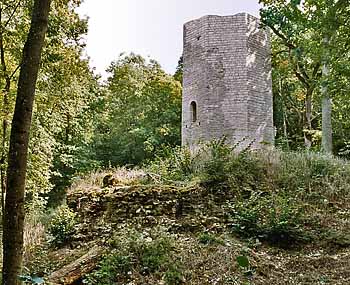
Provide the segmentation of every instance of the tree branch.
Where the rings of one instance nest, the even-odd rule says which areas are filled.
[[[20,68],[22,64],[23,63],[19,64],[9,77],[11,80],[13,78],[16,73]]]
[[[16,3],[15,7],[12,12],[9,18],[6,22],[2,27],[3,29],[7,27],[8,23],[9,24],[16,12],[21,3],[22,0],[19,0],[17,4]]]
[[[267,26],[273,31],[275,35],[279,37],[279,38],[283,40],[284,44],[289,48],[291,49],[295,49],[296,47],[296,45],[289,41],[289,39],[279,31],[272,25],[270,25],[264,21],[263,20],[263,24]]]

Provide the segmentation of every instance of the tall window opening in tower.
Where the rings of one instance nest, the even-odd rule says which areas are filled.
[[[192,101],[190,105],[191,112],[191,116],[192,122],[196,122],[197,120],[197,105],[195,101]]]

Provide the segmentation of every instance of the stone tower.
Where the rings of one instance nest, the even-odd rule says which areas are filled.
[[[206,16],[189,22],[184,25],[184,49],[183,60],[184,64],[183,79],[182,136],[182,145],[188,145],[192,148],[202,141],[208,141],[226,136],[228,143],[234,144],[240,141],[240,149],[250,145],[254,148],[260,148],[264,145],[273,144],[274,139],[271,67],[270,56],[271,51],[269,33],[264,29],[260,28],[258,19],[245,13],[241,13],[233,16]]]

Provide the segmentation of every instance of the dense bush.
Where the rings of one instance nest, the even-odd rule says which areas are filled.
[[[228,169],[229,163],[232,158],[232,151],[234,150],[225,144],[225,139],[213,141],[208,144],[202,148],[200,155],[201,161],[201,165],[199,174],[200,180],[203,185],[208,188],[224,188],[228,186],[227,183],[229,178],[229,174]]]
[[[122,254],[115,250],[108,255],[104,257],[98,266],[98,270],[95,271],[85,278],[84,284],[115,284],[116,281],[120,281],[125,275],[126,277],[128,273],[132,268],[132,264],[130,256],[126,255],[122,255]]]
[[[198,171],[198,155],[191,153],[189,149],[185,148],[177,147],[172,149],[168,148],[164,148],[157,156],[155,160],[150,162],[145,166],[148,172],[156,173],[160,175],[160,177],[166,180],[183,181],[188,181],[194,178],[194,177]]]
[[[272,179],[274,188],[280,191],[284,191],[295,197],[312,202],[318,202],[325,199],[333,199],[337,197],[346,195],[350,190],[350,164],[348,161],[319,154],[307,152],[296,153],[292,152],[282,152],[274,154],[274,169]]]
[[[207,144],[203,144],[195,153],[186,148],[176,148],[175,150],[163,152],[148,168],[149,171],[157,173],[166,180],[186,181],[193,180],[199,181],[202,186],[212,191],[223,189],[255,189],[257,185],[264,184],[265,175],[266,173],[265,166],[258,154],[247,151],[238,152],[236,148],[238,145],[232,147],[225,143],[225,138],[213,141]]]
[[[217,140],[204,145],[194,153],[185,148],[177,148],[173,151],[166,152],[152,164],[151,170],[166,179],[187,181],[192,180],[200,181],[201,185],[211,190],[223,188],[232,190],[238,193],[245,192],[274,192],[278,191],[291,192],[301,198],[308,198],[307,195],[317,192],[327,196],[344,195],[350,191],[350,163],[345,160],[311,152],[283,152],[276,150],[246,150],[239,152],[233,147],[226,145],[224,140]]]
[[[304,221],[300,207],[293,199],[277,195],[267,196],[263,196],[259,193],[255,193],[250,197],[229,206],[231,210],[229,214],[231,219],[231,227],[233,231],[241,236],[249,238],[256,237],[274,244],[285,245],[304,239],[304,233],[302,232],[302,228]]]
[[[145,276],[154,276],[158,279],[163,279],[168,285],[182,284],[182,273],[180,264],[176,259],[174,248],[174,242],[171,237],[157,228],[155,231],[150,233],[133,231],[133,230],[123,232],[110,241],[112,250],[99,264],[97,270],[87,275],[84,280],[84,284],[104,285],[105,284],[124,284],[130,279],[133,272]]]
[[[62,206],[57,209],[52,218],[49,225],[48,229],[49,233],[52,237],[51,243],[54,245],[62,245],[70,241],[75,232],[75,226],[77,222],[76,218],[76,214],[70,209],[66,206]]]

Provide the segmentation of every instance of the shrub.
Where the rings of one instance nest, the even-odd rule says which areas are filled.
[[[263,215],[262,213],[265,207],[264,203],[265,203],[264,199],[261,199],[260,195],[254,192],[251,197],[242,201],[238,201],[234,204],[228,205],[231,210],[229,214],[232,219],[231,227],[233,231],[244,237],[257,236],[261,235],[263,232]]]
[[[75,226],[77,222],[76,218],[76,214],[70,209],[66,206],[62,206],[57,209],[51,220],[49,225],[48,230],[52,237],[51,243],[55,245],[62,245],[70,241],[75,232]]]
[[[233,231],[243,237],[257,237],[273,244],[282,246],[290,244],[291,245],[295,242],[301,240],[303,236],[302,228],[303,224],[303,218],[301,210],[294,199],[276,195],[272,195],[267,197],[257,193],[253,193],[253,195],[249,198],[236,203],[230,206],[231,210],[230,215],[232,219],[231,227]]]
[[[88,275],[84,280],[84,284],[94,285],[99,284],[113,284],[117,281],[125,280],[127,273],[131,270],[132,266],[132,262],[130,256],[124,255],[115,250],[108,255],[100,262],[98,266],[98,270],[95,271]]]
[[[266,175],[267,170],[266,165],[264,165],[259,153],[255,153],[247,151],[232,155],[230,160],[227,166],[226,171],[228,174],[228,183],[230,188],[239,191],[253,191],[264,190],[267,178]]]
[[[258,155],[251,152],[247,149],[241,152],[234,152],[239,144],[232,146],[226,144],[226,139],[222,138],[202,145],[194,152],[186,148],[178,148],[172,151],[163,152],[161,156],[148,167],[148,171],[158,173],[164,180],[160,182],[179,181],[199,180],[201,185],[211,191],[218,191],[224,189],[240,190],[245,189],[255,190],[257,185],[264,185],[265,174],[266,172],[264,165]]]
[[[174,254],[174,248],[173,241],[170,236],[162,232],[157,232],[158,228],[156,231],[151,233],[143,233],[131,230],[123,232],[110,241],[110,244],[113,249],[111,254],[107,255],[98,265],[98,269],[86,276],[84,283],[94,285],[114,284],[118,282],[126,283],[131,277],[129,272],[136,272],[142,275],[153,275],[164,279],[167,284],[181,284],[182,276],[180,268]]]
[[[166,284],[171,285],[175,285],[184,284],[184,279],[182,271],[178,268],[181,268],[176,264],[172,264],[174,265],[170,265],[169,269],[165,272],[164,277]]]
[[[273,243],[278,244],[284,244],[290,242],[296,241],[301,239],[303,235],[302,233],[303,219],[302,215],[301,208],[297,206],[297,202],[295,199],[276,196],[274,198],[272,207],[268,208],[266,219],[264,227],[264,233],[267,240]]]
[[[154,172],[160,175],[162,179],[168,180],[185,181],[189,181],[193,176],[196,172],[197,163],[196,163],[197,155],[191,154],[190,149],[178,147],[173,149],[163,149],[162,153],[152,162],[151,162],[147,168],[148,172]]]
[[[209,143],[203,147],[200,154],[200,158],[202,162],[199,175],[200,176],[201,184],[205,187],[210,189],[219,188],[227,188],[228,175],[227,168],[229,162],[232,155],[232,148],[225,144],[225,138],[224,138],[220,140],[215,140]]]
[[[223,245],[224,243],[225,242],[221,239],[212,234],[208,233],[203,233],[199,235],[198,238],[199,243],[206,245],[210,245],[219,244]]]
[[[292,152],[288,153],[278,153],[278,157],[275,166],[274,176],[272,178],[277,189],[284,190],[291,193],[295,197],[297,196],[302,199],[307,199],[312,202],[318,202],[319,199],[332,198],[340,195],[342,196],[349,192],[350,188],[350,165],[348,161],[335,158],[320,154],[308,152],[303,152],[297,153]]]
[[[158,270],[169,261],[169,256],[168,254],[171,249],[171,245],[168,239],[161,238],[161,239],[140,245],[139,257],[140,263],[144,272],[148,272],[153,273]]]

